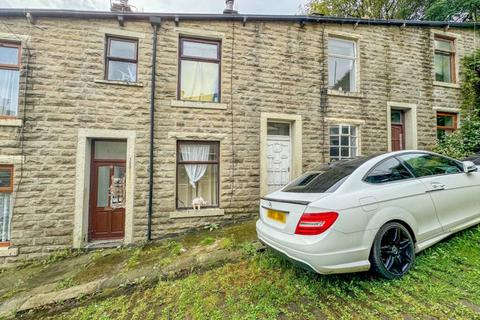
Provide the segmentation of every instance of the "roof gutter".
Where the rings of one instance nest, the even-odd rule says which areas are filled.
[[[158,29],[161,24],[161,18],[151,18],[150,22],[152,26],[152,59],[151,80],[150,103],[150,130],[149,153],[149,179],[148,202],[148,210],[147,233],[147,239],[148,241],[152,240],[152,227],[153,205],[153,188],[154,166],[154,131],[155,127],[154,123],[155,117],[155,102],[156,80],[156,65]]]
[[[211,20],[222,21],[239,21],[243,22],[252,21],[278,21],[282,22],[315,23],[349,24],[368,25],[404,26],[427,27],[444,27],[473,28],[477,23],[469,22],[427,21],[419,20],[392,20],[370,19],[346,18],[319,16],[297,15],[266,15],[244,14],[198,14],[164,13],[125,12],[95,11],[69,10],[26,9],[0,9],[0,17],[24,17],[28,13],[35,17],[69,18],[88,19],[109,19],[116,18],[120,15],[126,20],[149,20],[158,18],[162,20],[191,21]]]

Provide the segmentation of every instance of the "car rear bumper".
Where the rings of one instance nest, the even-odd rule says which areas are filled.
[[[258,220],[256,224],[257,235],[259,240],[272,249],[279,252],[287,257],[307,266],[316,272],[322,274],[342,273],[366,271],[370,268],[370,264],[368,260],[370,249],[370,244],[369,239],[374,237],[375,233],[371,231],[358,232],[349,234],[345,234],[334,230],[329,230],[327,235],[320,236],[318,241],[305,241],[305,237],[312,237],[310,236],[301,236],[283,233],[266,224],[262,220]],[[364,246],[363,242],[369,242]]]

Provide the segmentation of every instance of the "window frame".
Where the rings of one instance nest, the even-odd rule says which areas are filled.
[[[0,193],[13,193],[14,174],[14,165],[0,164],[0,170],[2,170],[2,171],[6,169],[9,171],[10,171],[10,183],[9,187],[0,187]]]
[[[217,165],[217,183],[216,189],[217,205],[202,206],[202,208],[220,208],[220,141],[190,140],[177,140],[176,151],[176,175],[175,198],[175,206],[176,210],[190,210],[192,207],[180,207],[178,204],[178,197],[179,175],[179,166],[183,164],[206,164]],[[180,144],[200,144],[204,145],[207,144],[213,146],[217,156],[217,160],[198,161],[186,161],[180,160]]]
[[[457,113],[447,112],[438,111],[436,114],[436,120],[438,120],[438,117],[441,116],[453,116],[453,125],[452,127],[446,126],[439,126],[437,122],[436,128],[438,133],[438,130],[442,130],[452,132],[456,131],[458,128],[458,115]]]
[[[383,185],[391,183],[396,183],[401,182],[408,181],[419,178],[414,173],[404,162],[404,161],[400,159],[396,156],[390,156],[376,163],[372,168],[368,170],[366,174],[363,176],[362,181],[371,185]],[[410,174],[411,178],[395,180],[393,181],[389,181],[377,183],[372,183],[374,182],[367,181],[368,176],[379,166],[390,159],[394,159],[400,163]]]
[[[5,188],[0,187],[0,193],[6,193],[10,194],[11,197],[13,193],[14,179],[14,165],[10,164],[0,164],[0,170],[7,169],[10,171],[10,186],[6,188],[4,187]],[[9,247],[11,242],[10,243],[10,239],[6,240],[8,241],[0,241],[0,247]],[[13,208],[10,207],[9,218],[13,211]],[[11,229],[11,224],[9,224],[9,228]]]
[[[359,79],[358,72],[359,56],[358,39],[347,38],[339,36],[329,36],[327,42],[334,40],[346,42],[350,42],[354,44],[354,53],[353,57],[344,55],[336,54],[331,53],[330,47],[328,48],[327,53],[327,75],[328,89],[341,92],[345,92],[358,93],[359,91],[359,83],[358,85]],[[328,74],[329,73],[328,66],[330,57],[353,60],[354,66],[353,64],[353,69],[354,73],[353,76],[354,86],[348,91],[341,91],[330,86],[330,80]]]
[[[182,99],[181,94],[182,82],[181,84],[182,68],[182,60],[193,61],[210,63],[214,63],[218,64],[218,102],[212,101],[209,103],[221,103],[222,96],[221,92],[222,84],[221,74],[222,50],[222,40],[218,39],[218,40],[202,38],[198,37],[186,36],[179,35],[178,65],[177,90],[177,100],[184,101],[201,102],[203,101],[187,100]],[[186,55],[183,54],[183,44],[185,41],[206,44],[217,45],[217,59],[210,58],[206,58]]]
[[[22,64],[21,65],[22,49],[22,44],[14,41],[2,40],[0,40],[0,47],[17,48],[18,50],[18,57],[17,59],[18,63],[16,64],[0,64],[0,69],[5,70],[12,70],[20,72]],[[16,111],[16,115],[14,116],[2,115],[0,113],[0,119],[13,119],[18,117],[19,110],[19,106],[17,104]],[[20,89],[20,83],[19,85],[19,91]]]
[[[406,152],[408,153],[404,153],[397,155],[393,156],[399,161],[413,174],[416,179],[421,179],[449,175],[460,174],[464,174],[462,167],[463,167],[461,161],[456,160],[456,159],[438,154],[426,152]],[[414,168],[413,168],[404,160],[399,157],[406,156],[407,155],[424,155],[437,156],[446,159],[450,160],[457,163],[459,167],[460,171],[459,172],[451,173],[442,173],[431,175],[422,176],[418,176]]]
[[[135,63],[135,72],[136,78],[134,82],[138,82],[138,62],[139,40],[136,38],[132,38],[120,36],[112,35],[106,35],[105,61],[105,70],[104,79],[107,81],[111,81],[130,82],[126,81],[109,79],[109,69],[110,61],[114,61],[130,63]],[[110,55],[111,45],[112,40],[123,42],[135,43],[135,59],[124,58],[112,56]]]
[[[359,135],[359,126],[350,124],[332,124],[328,126],[329,150],[329,156],[330,162],[332,162],[331,149],[333,147],[339,148],[339,154],[338,159],[333,159],[334,161],[349,160],[354,159],[358,157]],[[349,127],[349,132],[348,136],[349,138],[349,144],[348,146],[350,157],[341,157],[341,150],[342,146],[341,142],[342,132],[342,127]],[[338,127],[339,131],[338,135],[334,135],[339,137],[339,144],[335,146],[332,146],[331,141],[331,135],[330,131],[332,127]],[[355,145],[351,145],[351,137],[352,139],[351,130],[352,127],[354,127],[356,132],[355,137],[356,141]],[[352,148],[355,148],[355,155],[350,154]],[[347,147],[346,145],[342,147]]]
[[[445,83],[450,83],[455,84],[457,83],[456,64],[456,39],[448,36],[441,35],[435,34],[434,37],[434,46],[433,44],[434,50],[434,80],[438,82]],[[436,57],[437,52],[444,55],[449,55],[450,59],[450,68],[451,80],[450,82],[442,81],[436,79],[435,69]],[[435,42],[436,40],[446,42],[446,41],[450,42],[451,46],[451,50],[449,51],[447,50],[437,49]]]

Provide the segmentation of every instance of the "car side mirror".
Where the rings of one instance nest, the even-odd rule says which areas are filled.
[[[463,161],[462,163],[463,165],[463,169],[464,173],[467,173],[474,172],[478,171],[478,167],[471,161]]]

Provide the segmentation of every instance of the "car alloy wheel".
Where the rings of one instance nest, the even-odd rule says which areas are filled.
[[[415,257],[414,245],[412,237],[407,229],[400,223],[393,222],[385,225],[380,229],[375,239],[370,258],[373,270],[383,277],[389,279],[393,279],[401,277],[410,270],[414,263]]]

